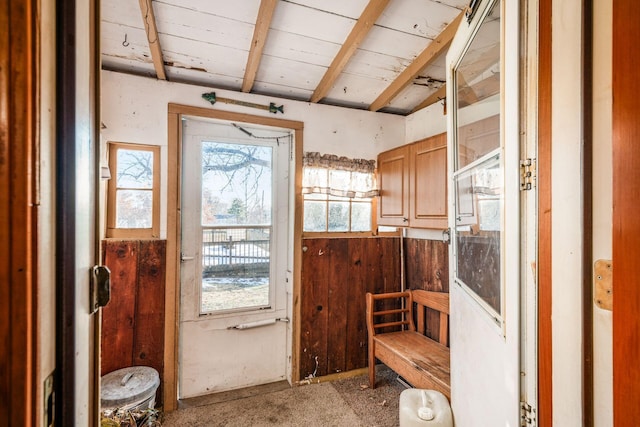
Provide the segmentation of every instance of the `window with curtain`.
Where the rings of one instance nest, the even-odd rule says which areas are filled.
[[[327,154],[322,155],[317,152],[306,152],[303,158],[303,176],[302,191],[304,199],[304,220],[303,231],[308,232],[367,232],[373,229],[373,198],[379,193],[376,187],[375,168],[375,160],[353,159]]]

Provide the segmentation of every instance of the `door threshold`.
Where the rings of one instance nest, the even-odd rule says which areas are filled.
[[[227,391],[220,392],[189,398],[178,400],[178,409],[183,409],[203,406],[230,401],[251,397],[262,394],[267,394],[276,392],[291,388],[289,382],[285,380],[243,388]]]

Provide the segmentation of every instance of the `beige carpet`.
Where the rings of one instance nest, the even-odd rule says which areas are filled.
[[[202,398],[190,399],[180,404],[182,408],[165,416],[163,426],[169,427],[186,426],[244,426],[365,426],[392,427],[398,425],[398,404],[399,394],[405,388],[396,381],[396,375],[383,366],[378,366],[377,388],[372,390],[367,387],[367,376],[360,376],[328,383],[314,384],[296,387],[286,387],[275,385],[247,391],[229,392]]]

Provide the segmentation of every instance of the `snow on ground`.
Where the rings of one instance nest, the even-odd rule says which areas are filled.
[[[203,278],[202,287],[202,312],[259,306],[265,306],[269,304],[269,277],[263,278]]]

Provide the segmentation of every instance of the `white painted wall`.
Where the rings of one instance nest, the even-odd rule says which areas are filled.
[[[167,103],[173,103],[294,120],[304,122],[304,151],[316,151],[356,158],[375,159],[378,153],[403,144],[405,140],[405,118],[401,116],[335,107],[298,101],[280,100],[276,98],[175,83],[106,71],[102,72],[102,120],[106,127],[102,132],[102,142],[114,141],[161,145],[162,170],[166,171],[167,148]],[[215,91],[218,97],[230,98],[267,105],[271,102],[284,106],[284,114],[275,115],[266,111],[218,102],[213,106],[202,98],[202,93]],[[166,209],[161,201],[161,236],[166,236]],[[166,172],[161,176],[161,198],[166,192]]]
[[[440,102],[431,105],[406,117],[406,139],[405,143],[409,143],[435,135],[446,132],[446,117],[442,103]]]
[[[612,259],[612,133],[612,73],[611,69],[612,47],[612,0],[594,2],[594,53],[593,94],[594,98],[593,109],[593,157],[594,161],[593,168],[593,259]],[[613,426],[613,370],[612,349],[613,344],[612,331],[612,312],[600,309],[594,303],[593,312],[594,364],[594,427],[606,427]]]

